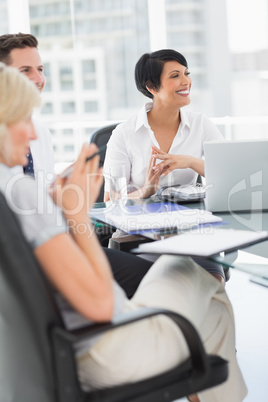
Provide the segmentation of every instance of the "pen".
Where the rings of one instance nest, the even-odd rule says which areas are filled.
[[[107,145],[106,144],[102,146],[97,151],[88,157],[86,158],[85,162],[87,162],[91,160],[96,156],[101,154],[102,153],[106,150]],[[72,172],[74,168],[74,164],[73,164],[70,166],[61,173],[60,176],[61,178],[65,178],[69,176]]]

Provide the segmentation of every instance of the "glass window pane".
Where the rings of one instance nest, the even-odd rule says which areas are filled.
[[[85,113],[94,113],[98,112],[98,102],[96,101],[86,101],[84,104],[84,109]]]
[[[72,90],[74,86],[73,83],[73,70],[72,65],[69,64],[71,63],[60,63],[59,68],[60,83],[60,87],[63,91],[68,90]]]
[[[94,73],[96,70],[96,65],[95,60],[91,59],[93,60],[83,60],[82,63],[82,70],[83,74],[88,73]]]
[[[90,79],[84,78],[83,83],[83,89],[88,90],[93,90],[97,89],[97,84],[96,79]]]
[[[63,102],[62,105],[62,113],[65,114],[71,113],[75,113],[76,109],[75,104],[75,102],[71,101],[69,102]]]
[[[74,129],[63,129],[62,132],[64,136],[72,136],[74,131],[72,130]]]
[[[65,152],[69,152],[67,153],[74,152],[74,145],[70,144],[67,144],[63,146],[64,153]]]
[[[53,104],[51,103],[45,103],[42,105],[41,112],[43,114],[53,114]]]

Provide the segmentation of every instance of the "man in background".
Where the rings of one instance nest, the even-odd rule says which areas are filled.
[[[18,33],[16,34],[7,34],[0,36],[0,61],[12,67],[16,68],[30,79],[36,86],[41,93],[45,85],[44,67],[38,49],[38,40],[31,34]],[[134,294],[140,282],[151,266],[152,262],[121,251],[110,249],[104,247],[103,249],[110,263],[115,279],[124,290],[129,298]],[[53,180],[54,174],[54,155],[50,132],[43,124],[33,119],[35,129],[38,138],[30,144],[32,158],[32,162],[35,176],[43,180],[44,184]],[[16,171],[21,171],[21,167],[15,167]]]
[[[44,69],[40,55],[37,48],[38,44],[37,40],[33,35],[25,34],[10,34],[0,36],[0,61],[1,61],[10,66],[16,68],[30,79],[36,86],[41,93],[45,85]],[[54,155],[50,132],[47,127],[42,124],[35,119],[33,119],[34,126],[38,137],[37,141],[32,141],[30,146],[33,162],[34,175],[36,176],[37,172],[42,172],[45,181],[52,181],[54,174]],[[21,171],[21,167],[17,167],[15,171]]]

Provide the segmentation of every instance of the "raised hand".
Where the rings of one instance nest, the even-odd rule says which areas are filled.
[[[176,155],[167,153],[163,151],[158,147],[152,146],[153,152],[153,158],[162,160],[163,161],[153,167],[155,172],[161,171],[161,174],[165,176],[171,172],[176,169],[182,169],[191,168],[199,174],[204,176],[204,162],[201,158],[197,158],[190,155]]]
[[[67,177],[63,177],[59,174],[50,188],[50,194],[56,204],[61,207],[66,217],[82,216],[86,216],[96,199],[99,193],[103,180],[102,173],[102,169],[99,169],[99,156],[94,157],[91,161],[85,162],[87,157],[97,151],[97,147],[94,143],[89,145],[85,144],[82,149],[71,174]]]
[[[156,164],[155,151],[153,148],[152,151],[150,158],[145,181],[143,188],[141,189],[142,193],[142,197],[145,198],[149,197],[154,194],[157,190],[159,186],[160,177],[163,171],[160,169],[155,170]]]

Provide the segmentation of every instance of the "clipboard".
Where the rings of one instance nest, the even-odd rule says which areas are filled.
[[[141,253],[158,254],[169,254],[194,257],[209,258],[213,258],[223,252],[228,253],[244,248],[263,241],[268,240],[268,231],[263,231],[257,232],[245,230],[225,229],[217,227],[212,225],[208,228],[202,228],[202,227],[161,240],[149,243],[142,244],[131,252],[141,254]]]

